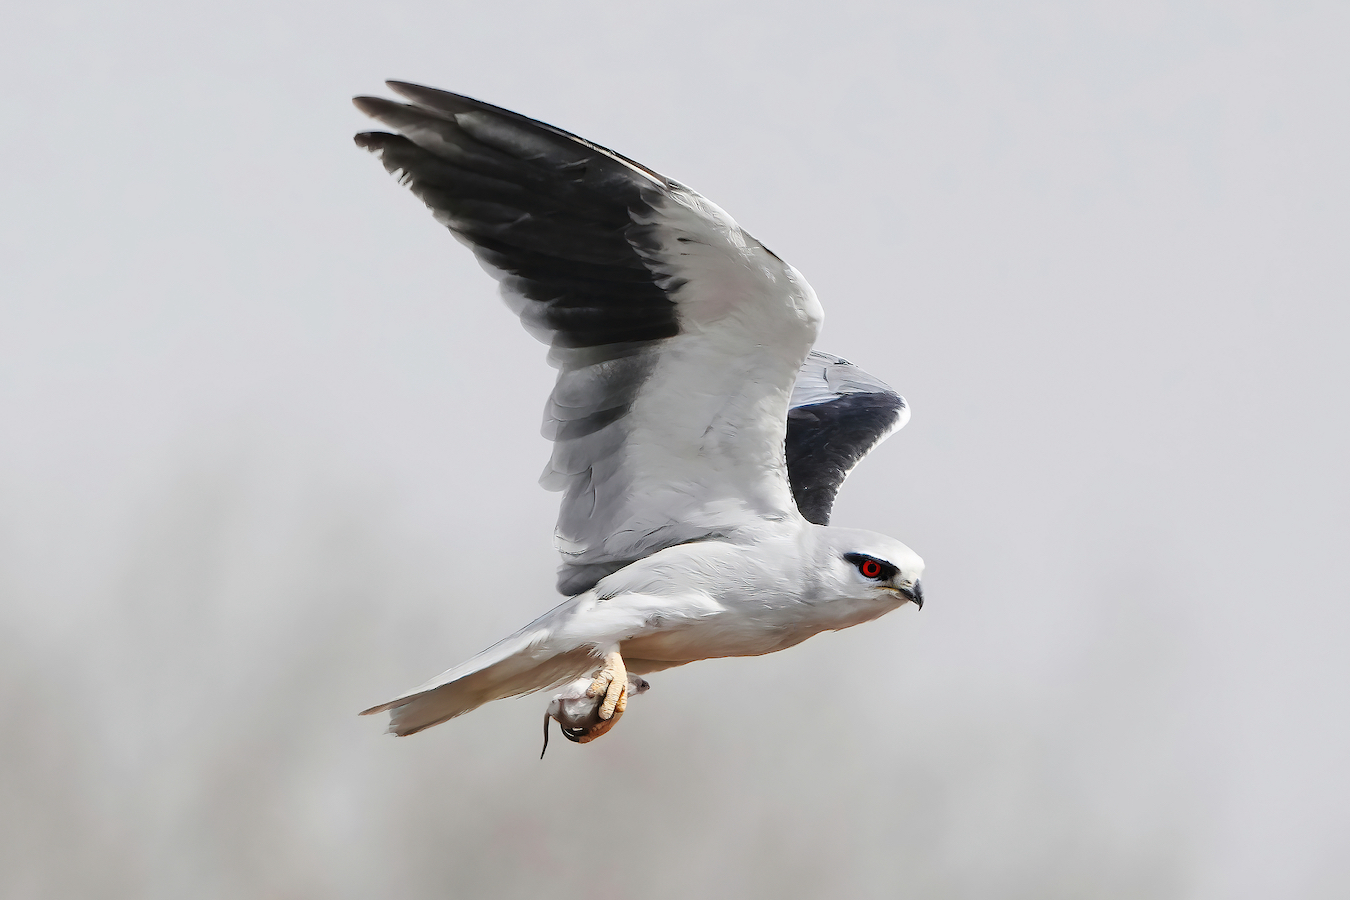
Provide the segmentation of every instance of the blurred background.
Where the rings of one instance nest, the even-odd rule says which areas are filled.
[[[1338,898],[1350,895],[1347,517],[1350,9],[1335,2],[718,3],[76,3],[9,4],[0,15],[6,127],[0,159],[0,891],[8,898],[736,897],[965,898]],[[553,374],[470,256],[350,138],[368,126],[347,99],[382,90],[384,77],[417,81],[473,95],[578,132],[701,190],[811,279],[828,313],[820,348],[855,360],[909,397],[914,419],[845,485],[834,521],[896,535],[926,558],[928,604],[763,659],[714,661],[663,673],[604,741],[538,753],[544,696],[501,702],[409,740],[382,736],[383,722],[355,715],[474,653],[552,606],[554,497],[535,486],[549,451],[537,428]]]

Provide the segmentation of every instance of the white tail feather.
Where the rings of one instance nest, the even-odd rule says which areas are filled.
[[[387,702],[362,711],[361,716],[390,710],[389,732],[401,736],[412,734],[468,712],[491,701],[547,689],[583,676],[596,668],[598,655],[589,647],[561,648],[549,640],[551,620],[573,603],[569,601],[528,626],[424,684]]]

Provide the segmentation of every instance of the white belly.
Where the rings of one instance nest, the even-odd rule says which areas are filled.
[[[711,615],[655,623],[652,631],[621,642],[620,651],[632,671],[640,674],[701,659],[761,655],[793,646],[818,633],[845,628],[871,620],[898,607],[902,600],[836,600],[818,603],[791,601],[770,606],[732,604]]]

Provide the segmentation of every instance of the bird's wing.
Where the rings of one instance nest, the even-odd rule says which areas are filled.
[[[556,443],[541,483],[564,494],[555,536],[563,559],[557,588],[569,596],[587,589],[603,576],[668,545],[724,534],[767,520],[798,517],[785,470],[784,444],[789,396],[821,321],[819,303],[803,278],[699,194],[616,154],[553,127],[459,95],[391,81],[411,105],[364,97],[354,100],[358,108],[400,133],[361,133],[356,142],[380,156],[499,281],[503,295],[529,331],[551,345],[549,361],[560,371],[544,416],[544,434]]]
[[[886,437],[903,427],[911,415],[904,399],[889,386],[845,360],[813,350],[802,365],[792,394],[786,433],[786,463],[794,497],[801,514],[812,523],[827,525],[838,489],[856,464]]]

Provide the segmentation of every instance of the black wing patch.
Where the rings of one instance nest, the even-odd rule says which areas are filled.
[[[788,415],[786,438],[786,462],[793,495],[802,516],[815,524],[827,525],[838,490],[849,473],[866,454],[908,420],[909,411],[904,399],[887,385],[840,358],[813,350],[801,368]]]
[[[413,105],[360,96],[353,101],[358,108],[401,133],[368,132],[356,135],[356,144],[375,153],[502,282],[503,294],[531,333],[552,346],[554,362],[567,370],[584,366],[605,376],[589,378],[583,402],[573,402],[561,381],[546,411],[546,436],[557,441],[601,430],[625,414],[651,366],[643,350],[680,332],[673,294],[681,285],[653,275],[638,250],[653,239],[633,218],[644,218],[671,183],[645,167],[552,126],[460,95],[399,82],[388,82]]]
[[[400,130],[401,135],[373,132],[356,135],[357,145],[378,153],[387,170],[400,174],[412,191],[489,266],[514,277],[510,286],[532,303],[519,313],[529,328],[557,347],[580,348],[657,340],[678,334],[675,305],[633,246],[644,238],[632,215],[650,212],[648,199],[665,188],[665,180],[635,163],[550,126],[462,96],[392,81],[390,85],[418,105],[406,105],[368,96],[355,99],[358,109]]]

